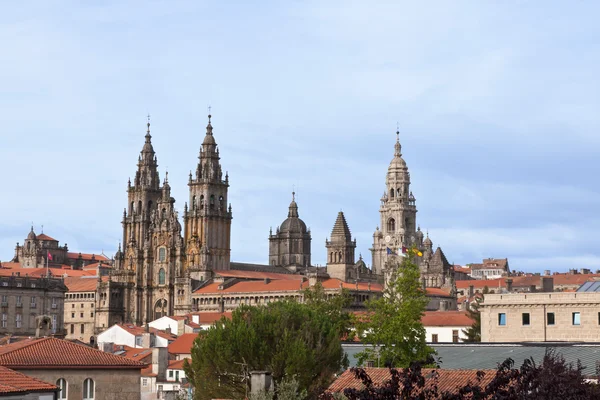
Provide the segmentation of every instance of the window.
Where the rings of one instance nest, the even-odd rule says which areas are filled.
[[[75,317],[75,313],[71,313],[72,318],[74,319]]]
[[[75,304],[72,304],[72,308],[75,308]]]
[[[148,380],[147,378],[143,378],[142,381],[142,386],[146,387],[148,384]]]
[[[166,259],[166,249],[164,247],[160,247],[162,248],[159,248],[159,260],[160,262],[164,262]]]
[[[548,312],[547,315],[547,325],[555,325],[555,314],[552,312]],[[599,314],[599,319],[600,317],[600,312]]]
[[[431,342],[434,343],[438,343],[438,334],[432,334],[432,338]]]
[[[390,232],[395,232],[395,220],[392,218],[391,217],[388,221],[387,226],[387,231]]]
[[[8,298],[7,295],[2,295],[2,302],[4,303],[8,302]]]
[[[22,324],[22,315],[19,313],[17,313],[16,316],[16,328],[21,328]]]
[[[90,317],[94,317],[94,313],[92,311],[90,314]]]
[[[499,313],[498,316],[498,325],[502,326],[506,325],[506,314],[504,313]]]
[[[57,399],[61,400],[63,399],[67,399],[67,383],[65,379],[61,378],[56,381],[56,385],[59,389],[58,395]]]
[[[81,307],[82,308],[84,308],[84,304],[82,302]]]
[[[8,327],[7,326],[7,315],[6,313],[2,313],[1,323],[1,327],[4,328]]]
[[[36,288],[36,284],[35,283],[31,283],[31,288]]]
[[[165,271],[162,267],[159,271],[159,285],[164,285],[165,283],[166,278],[165,275]]]
[[[92,379],[88,378],[84,381],[83,388],[83,400],[93,400],[94,398],[94,382]]]
[[[34,296],[32,296],[30,302],[31,307],[36,307],[36,297]]]
[[[580,312],[573,312],[572,315],[572,325],[580,325]]]
[[[71,324],[70,327],[70,333],[73,334],[74,334],[74,324]]]
[[[179,381],[179,373],[178,369],[175,373],[175,379],[178,383]]]
[[[453,340],[452,338],[453,343],[458,343],[459,341],[459,332],[458,330],[454,330],[453,329],[452,334]]]
[[[173,378],[173,370],[169,370],[169,378]]]
[[[530,314],[528,313],[522,313],[522,324],[523,326],[527,326],[530,325]]]
[[[84,317],[84,313],[82,313],[84,312],[80,313],[80,318],[83,318]]]
[[[16,297],[16,305],[17,307],[21,307],[22,305],[22,296],[18,295]]]
[[[80,329],[80,333],[83,334],[85,330],[85,325],[83,324],[81,324]]]

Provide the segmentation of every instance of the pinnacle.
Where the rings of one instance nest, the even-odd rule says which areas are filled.
[[[351,240],[351,233],[342,211],[340,211],[335,222],[334,226],[332,230],[331,237],[342,237],[347,240]]]

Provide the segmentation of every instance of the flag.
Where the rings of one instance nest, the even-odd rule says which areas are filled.
[[[418,251],[417,254],[420,258],[422,255],[423,255],[421,251]]]
[[[52,256],[50,252],[47,252],[47,256],[48,260],[52,261],[53,260]]]
[[[397,255],[397,253],[393,251],[388,247],[386,248],[387,250],[387,254],[390,255]]]

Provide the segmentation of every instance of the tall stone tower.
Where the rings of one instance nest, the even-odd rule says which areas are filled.
[[[224,180],[220,162],[219,151],[213,135],[213,128],[211,122],[211,115],[208,115],[208,123],[205,136],[200,149],[199,161],[193,178],[191,171],[189,178],[189,209],[187,203],[184,212],[184,238],[186,249],[186,262],[184,267],[194,280],[204,280],[210,278],[212,270],[226,270],[230,268],[230,234],[232,215],[231,205],[228,206],[227,198],[229,183],[227,173]]]
[[[311,235],[304,222],[299,217],[298,206],[295,200],[295,194],[293,191],[292,196],[292,200],[289,206],[288,218],[278,227],[274,235],[271,230],[269,237],[269,264],[273,266],[283,266],[294,272],[310,267],[311,263]]]
[[[330,277],[339,279],[343,281],[347,281],[351,272],[355,267],[355,256],[356,240],[352,240],[351,233],[342,211],[340,211],[335,222],[331,235],[331,240],[326,240],[327,258],[327,272]]]
[[[397,140],[395,144],[394,156],[388,168],[386,179],[386,188],[381,199],[380,212],[380,230],[379,226],[373,235],[374,241],[371,249],[373,270],[377,274],[382,274],[389,248],[391,252],[401,251],[402,246],[409,247],[415,244],[419,248],[423,244],[418,242],[422,236],[417,235],[416,216],[417,212],[415,198],[410,190],[410,175],[406,163],[402,157],[401,146],[399,140],[399,132],[397,131]]]

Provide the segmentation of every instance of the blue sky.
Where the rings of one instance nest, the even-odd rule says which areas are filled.
[[[0,260],[11,259],[15,243],[24,239],[32,223],[74,250],[114,252],[121,236],[120,220],[126,203],[127,178],[134,175],[145,132],[146,114],[151,113],[153,141],[162,178],[166,168],[179,211],[187,199],[187,175],[195,167],[206,124],[207,105],[212,105],[214,131],[231,184],[229,197],[233,207],[232,260],[266,263],[268,233],[285,219],[295,184],[300,215],[311,229],[313,262],[325,264],[324,244],[339,210],[343,210],[361,252],[369,264],[373,231],[379,223],[378,207],[393,149],[397,121],[417,200],[418,222],[454,263],[476,262],[484,257],[508,257],[513,269],[534,271],[589,267],[600,269],[598,159],[600,152],[600,28],[596,22],[600,6],[594,2],[447,2],[402,2],[302,1],[280,2],[161,1],[48,2],[5,3],[0,14],[0,37],[4,38],[0,58],[0,166],[5,180],[1,197]]]

